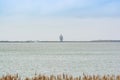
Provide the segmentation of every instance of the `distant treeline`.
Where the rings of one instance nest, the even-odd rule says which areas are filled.
[[[120,40],[93,40],[90,42],[120,42]]]
[[[31,40],[27,41],[0,41],[0,43],[30,43],[43,42],[61,42],[59,41],[38,41],[40,40],[34,41]],[[92,40],[90,41],[62,41],[65,42],[120,42],[120,40]]]
[[[33,43],[35,41],[0,41],[0,43]]]

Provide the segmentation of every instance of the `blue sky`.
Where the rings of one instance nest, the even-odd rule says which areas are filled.
[[[0,0],[0,3],[1,15],[8,16],[8,15],[11,16],[16,15],[20,16],[18,15],[36,16],[34,15],[39,16],[52,16],[50,15],[55,16],[55,15],[58,16],[68,16],[66,15],[73,16],[95,16],[93,15],[100,16],[104,16],[108,15],[111,16],[115,16],[120,14],[120,1],[118,0],[56,0],[58,1],[54,0],[43,0],[45,1],[41,0]]]
[[[119,34],[120,36],[120,0],[0,0],[0,32],[1,32],[0,36],[0,40],[58,40],[58,37],[61,32],[64,36],[64,40],[82,40],[111,39],[120,39]]]

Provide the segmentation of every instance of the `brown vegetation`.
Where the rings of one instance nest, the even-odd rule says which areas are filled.
[[[35,76],[31,78],[27,77],[22,80],[120,80],[120,75],[102,75],[104,76],[96,75],[87,75],[83,74],[82,76],[74,77],[71,75],[64,74],[60,75],[55,75],[57,76],[53,75],[48,76],[46,75],[35,75]],[[9,75],[8,73],[8,75],[0,77],[0,80],[21,80],[21,78],[17,75],[19,74],[13,75]]]

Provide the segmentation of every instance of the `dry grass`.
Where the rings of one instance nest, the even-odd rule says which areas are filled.
[[[96,75],[87,75],[83,74],[82,76],[75,77],[71,75],[64,74],[60,75],[55,75],[57,76],[53,75],[48,76],[46,75],[36,75],[35,73],[35,76],[31,78],[29,77],[24,78],[23,80],[120,80],[120,75],[102,75],[104,76]],[[22,80],[18,75],[18,74],[14,75],[8,75],[0,77],[0,80]]]

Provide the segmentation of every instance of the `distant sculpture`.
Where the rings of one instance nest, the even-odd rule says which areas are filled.
[[[62,33],[59,37],[61,43],[62,41],[63,43],[63,37]]]

